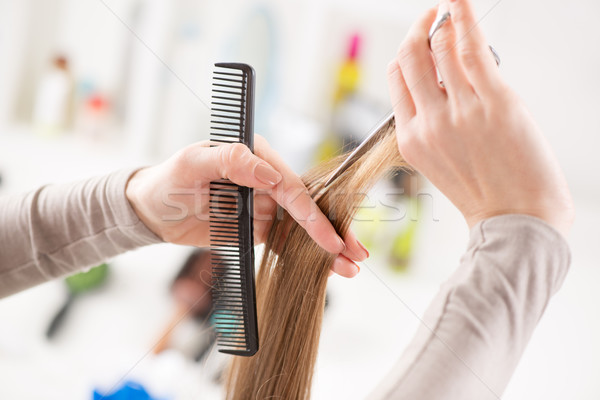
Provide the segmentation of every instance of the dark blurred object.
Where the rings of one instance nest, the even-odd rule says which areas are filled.
[[[70,276],[65,281],[68,288],[68,296],[66,301],[51,322],[46,333],[47,339],[52,339],[63,322],[68,311],[71,307],[76,298],[82,294],[102,286],[106,280],[109,268],[107,264],[102,264],[100,265],[89,270],[89,271]]]
[[[65,56],[57,56],[53,61],[53,65],[58,69],[65,71],[68,71],[68,62]]]
[[[209,339],[202,345],[196,354],[194,358],[195,361],[198,362],[202,361],[210,352],[213,349],[217,339],[216,332],[212,324],[209,329],[205,332]]]
[[[178,303],[185,303],[191,316],[200,319],[206,319],[211,309],[212,303],[211,290],[212,268],[210,260],[210,250],[205,248],[201,248],[194,251],[188,258],[173,282],[171,290],[175,299]]]
[[[171,285],[171,292],[174,298],[176,304],[176,308],[171,319],[161,334],[158,344],[154,348],[153,353],[158,354],[167,349],[174,329],[184,319],[190,317],[194,318],[200,321],[206,320],[212,308],[212,297],[211,292],[212,268],[210,256],[210,250],[202,248],[193,251],[186,261]]]
[[[408,197],[413,198],[417,197],[419,185],[418,184],[419,177],[418,173],[413,171],[407,170],[403,168],[398,168],[395,172],[391,177],[391,182],[394,188],[400,190],[402,194]]]

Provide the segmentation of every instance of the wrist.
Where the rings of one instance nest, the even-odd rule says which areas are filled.
[[[544,210],[514,209],[507,209],[483,212],[468,216],[464,216],[470,229],[471,228],[481,221],[498,216],[514,214],[512,215],[524,215],[537,218],[547,223],[559,232],[565,237],[567,237],[571,227],[574,213],[572,208],[567,207],[559,209],[555,209],[552,213]]]
[[[153,218],[149,209],[145,204],[143,200],[149,198],[144,193],[144,179],[149,172],[149,168],[141,168],[133,173],[130,177],[125,188],[125,195],[135,213],[142,223],[153,233],[163,240],[164,240],[160,229],[160,225]]]

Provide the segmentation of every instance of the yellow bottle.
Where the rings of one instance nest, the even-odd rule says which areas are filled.
[[[358,52],[360,44],[360,34],[355,34],[351,36],[347,55],[338,70],[336,81],[336,85],[333,98],[333,112],[336,113],[336,107],[345,99],[356,92],[360,77],[360,70],[358,62]],[[317,151],[316,160],[318,163],[326,161],[334,157],[339,151],[342,146],[342,139],[334,132],[330,131],[319,146]]]

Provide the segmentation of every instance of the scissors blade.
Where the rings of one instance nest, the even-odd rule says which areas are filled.
[[[352,165],[366,153],[378,142],[384,137],[388,130],[383,129],[394,117],[393,112],[390,112],[368,135],[361,143],[344,161],[331,175],[325,183],[324,187],[328,186],[340,176]]]

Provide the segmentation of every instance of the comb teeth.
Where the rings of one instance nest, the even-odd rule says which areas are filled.
[[[232,64],[215,64],[218,69],[214,70],[211,109],[211,140],[216,142],[227,143],[232,143],[243,142],[248,120],[248,114],[245,105],[248,104],[248,87],[249,81],[253,81],[253,74],[238,68],[231,68]]]
[[[252,215],[253,205],[253,193],[251,188],[241,187],[227,180],[221,180],[210,183],[209,217],[210,222],[211,262],[213,266],[213,306],[212,321],[215,328],[219,351],[235,355],[252,356],[258,349],[258,334],[256,313],[254,274],[253,227]],[[230,143],[244,143],[253,151],[253,118],[254,72],[250,66],[243,64],[214,64],[218,68],[214,71],[210,137],[211,141],[225,144]]]

